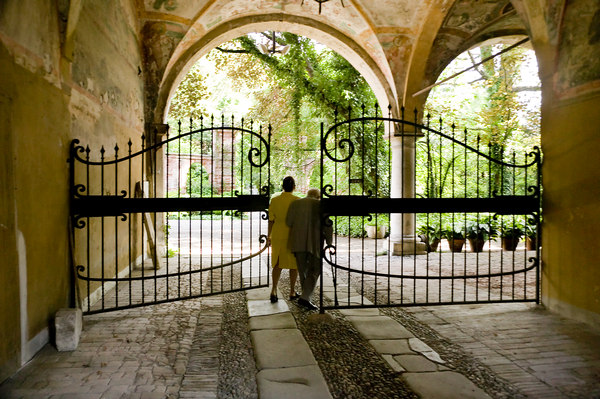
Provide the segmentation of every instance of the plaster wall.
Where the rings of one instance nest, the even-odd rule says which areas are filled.
[[[545,115],[542,142],[544,151],[543,246],[542,288],[543,302],[548,308],[569,317],[600,326],[600,241],[600,226],[597,222],[600,218],[600,171],[598,153],[600,146],[600,95],[586,97],[553,107]]]
[[[0,127],[2,138],[0,149],[0,224],[2,257],[0,263],[0,381],[11,375],[49,341],[54,314],[58,309],[69,305],[70,282],[69,278],[70,266],[68,217],[69,189],[67,161],[70,141],[76,137],[86,144],[111,148],[117,143],[124,149],[129,138],[139,137],[143,132],[143,83],[140,76],[141,54],[138,38],[137,16],[132,2],[127,0],[71,2],[72,7],[78,7],[77,13],[59,12],[57,2],[8,0],[0,3]],[[79,16],[70,24],[72,55],[64,56],[65,29],[60,22],[66,14]]]
[[[579,0],[565,3],[551,2],[547,6],[546,27],[542,28],[539,19],[529,18],[542,81],[542,148],[544,152],[543,176],[542,283],[542,301],[545,306],[567,317],[577,319],[600,327],[600,269],[598,261],[600,253],[598,242],[600,226],[597,222],[600,218],[600,159],[597,154],[600,143],[600,61],[598,55],[600,49],[600,5],[596,2]],[[536,7],[527,2],[529,17],[538,15]]]
[[[10,329],[0,329],[0,382],[10,376],[10,372],[18,367],[20,363],[19,294],[19,285],[14,283],[19,281],[15,218],[14,171],[14,159],[11,155],[13,151],[13,142],[10,127],[9,115],[10,95],[3,91],[0,95],[0,148],[0,249],[1,255],[0,260],[0,287],[0,326],[15,326]],[[14,92],[14,84],[6,80],[7,74],[0,74],[0,87],[11,88],[7,91]],[[2,47],[0,51],[0,63],[7,59],[6,49]]]

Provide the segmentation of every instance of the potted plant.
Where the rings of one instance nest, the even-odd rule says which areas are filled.
[[[489,220],[485,221],[479,222],[472,222],[467,226],[466,237],[468,239],[470,248],[472,252],[482,252],[484,244],[488,240],[497,236],[497,230]]]
[[[523,236],[524,232],[521,226],[517,224],[513,223],[503,224],[501,231],[501,244],[503,250],[511,251],[515,251],[518,244],[520,240]]]
[[[444,230],[444,236],[448,241],[449,247],[452,252],[461,252],[464,244],[466,240],[463,232],[459,230],[452,229],[452,230]]]
[[[533,225],[534,226],[528,225],[525,228],[526,246],[527,250],[536,250],[538,246],[537,226]]]
[[[442,232],[440,228],[436,228],[432,226],[428,225],[421,225],[417,231],[421,240],[421,241],[425,243],[427,248],[427,252],[435,252],[437,249],[442,237]]]

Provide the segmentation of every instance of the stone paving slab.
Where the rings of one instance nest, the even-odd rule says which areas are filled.
[[[339,309],[339,311],[342,315],[347,316],[377,316],[381,314],[377,308],[352,308],[350,309]]]
[[[263,288],[250,289],[246,291],[246,298],[249,300],[262,300],[269,299],[270,297],[271,288],[269,287],[261,287]]]
[[[278,313],[289,312],[289,308],[285,300],[279,300],[278,302],[272,303],[268,300],[248,300],[248,313],[250,317],[269,315]]]
[[[411,354],[415,353],[410,349],[407,339],[379,339],[377,340],[369,340],[369,342],[375,349],[378,353],[383,354],[391,354],[395,355],[402,354]]]
[[[392,339],[411,338],[415,336],[411,333],[398,323],[387,316],[349,316],[347,318],[362,335],[366,340],[387,339]]]
[[[284,312],[269,315],[250,317],[249,322],[249,329],[252,330],[277,329],[294,329],[298,327],[294,318],[290,312]]]
[[[251,331],[251,338],[255,354],[257,370],[290,367],[317,365],[316,361],[308,345],[299,330],[295,329],[278,329],[276,330],[259,330]]]
[[[294,367],[275,369],[269,369],[261,370],[257,375],[257,383],[261,399],[330,399],[332,398],[322,374],[318,366],[314,365],[312,366]]]
[[[414,391],[417,392],[422,399],[490,399],[490,396],[476,386],[462,374],[450,371],[442,371],[444,372],[420,373],[407,373],[403,374],[403,378]]]
[[[437,365],[429,360],[423,356],[415,354],[408,354],[404,355],[397,355],[392,357],[402,367],[409,372],[431,372],[438,371]]]

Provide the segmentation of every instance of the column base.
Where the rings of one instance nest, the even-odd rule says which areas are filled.
[[[427,254],[427,248],[426,244],[420,241],[420,239],[413,236],[404,236],[399,240],[391,240],[392,255],[398,256],[407,255],[422,255]]]

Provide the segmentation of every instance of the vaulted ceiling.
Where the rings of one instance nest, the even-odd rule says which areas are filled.
[[[406,94],[435,81],[446,65],[460,53],[477,44],[493,38],[527,34],[526,28],[509,0],[329,0],[321,4],[314,0],[136,0],[145,49],[149,84],[158,86],[161,93],[157,106],[164,106],[165,99],[181,77],[194,61],[221,43],[250,32],[265,30],[289,31],[310,37],[332,48],[349,60],[368,80],[380,100],[401,105],[409,100]],[[412,81],[406,80],[410,74]]]

